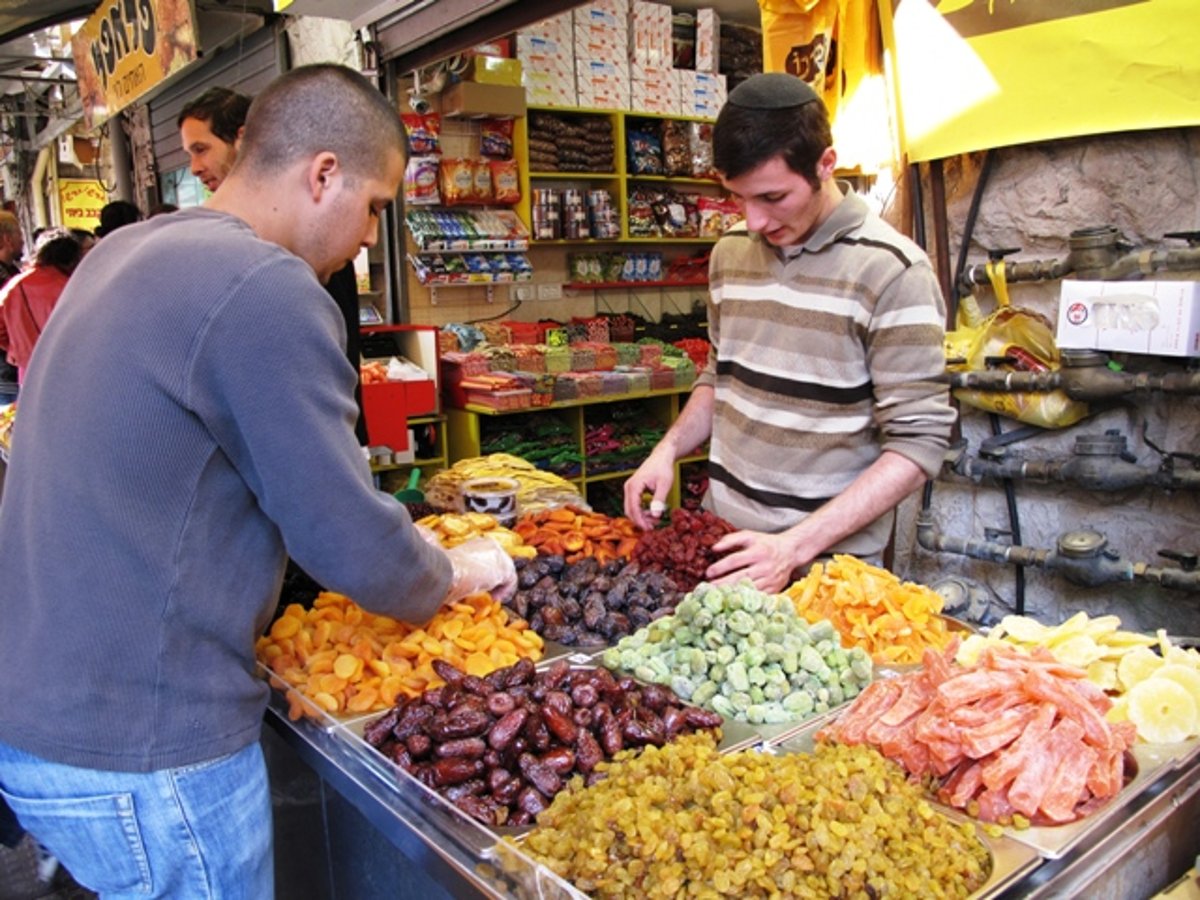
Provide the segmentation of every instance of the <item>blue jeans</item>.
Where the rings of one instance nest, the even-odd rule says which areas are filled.
[[[114,772],[73,767],[49,762],[0,742],[0,791],[25,828],[65,866],[77,882],[107,898],[171,898],[175,900],[270,900],[273,896],[272,828],[270,793],[261,747],[256,743],[234,754],[188,766],[145,773]]]

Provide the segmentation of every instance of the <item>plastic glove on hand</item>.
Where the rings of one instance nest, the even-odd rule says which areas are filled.
[[[452,603],[474,593],[488,592],[498,601],[504,601],[516,591],[517,577],[513,560],[506,550],[494,539],[480,535],[445,551],[453,565],[453,580],[444,602]]]

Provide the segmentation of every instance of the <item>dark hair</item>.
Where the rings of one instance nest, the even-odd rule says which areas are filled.
[[[161,203],[151,209],[148,219],[156,216],[176,212],[180,208],[176,205],[171,203]]]
[[[774,109],[753,109],[726,103],[720,111],[713,129],[714,168],[727,179],[739,177],[778,156],[782,158],[789,169],[805,178],[816,189],[819,185],[817,167],[822,154],[833,144],[828,114],[822,102],[814,101],[797,106]]]
[[[69,275],[83,257],[83,247],[79,240],[66,228],[47,228],[39,235],[35,253],[35,265],[42,267],[54,267]]]
[[[95,237],[102,238],[118,228],[141,220],[142,216],[137,206],[130,202],[117,199],[106,204],[100,211],[100,224],[94,231]]]
[[[325,151],[334,153],[349,179],[384,171],[392,153],[402,153],[405,139],[399,114],[384,96],[362,75],[342,65],[317,64],[298,67],[280,76],[255,97],[248,114],[237,164],[248,172],[274,173],[298,161]]]
[[[244,125],[251,102],[251,98],[224,87],[213,87],[188,103],[182,109],[177,120],[177,127],[181,127],[185,119],[192,118],[208,123],[209,128],[216,137],[228,144],[233,144],[237,139],[239,129]]]

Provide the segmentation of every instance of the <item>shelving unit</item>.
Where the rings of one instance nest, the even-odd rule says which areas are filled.
[[[483,421],[502,417],[555,414],[571,428],[580,456],[584,460],[579,475],[566,479],[577,485],[586,500],[589,485],[626,478],[633,473],[633,469],[589,473],[585,447],[585,436],[589,410],[608,404],[631,402],[645,403],[645,417],[668,428],[677,418],[690,390],[686,387],[658,390],[635,394],[608,395],[556,402],[549,406],[529,409],[499,411],[469,404],[466,408],[447,410],[446,416],[450,463],[481,455],[483,442]],[[676,477],[668,501],[671,507],[680,506],[680,466],[705,460],[707,456],[700,454],[681,459],[676,466]]]
[[[514,209],[528,227],[532,227],[532,191],[541,183],[560,188],[575,182],[585,189],[608,189],[614,194],[620,223],[620,236],[610,240],[577,240],[531,241],[531,246],[636,243],[681,244],[714,244],[717,237],[630,237],[628,218],[628,192],[630,185],[641,183],[689,188],[708,188],[716,192],[720,190],[720,183],[712,179],[638,174],[629,171],[627,156],[626,119],[642,120],[651,119],[712,123],[711,119],[623,111],[552,107],[530,107],[527,117],[515,120],[514,145],[516,158],[524,162],[529,160],[529,133],[528,116],[539,112],[559,116],[587,116],[606,119],[611,122],[617,171],[613,173],[567,172],[531,172],[527,164],[521,167],[521,200]]]
[[[398,487],[391,488],[389,492],[399,488],[401,482],[405,482],[413,468],[421,468],[423,482],[439,470],[448,467],[448,445],[446,427],[447,415],[439,414],[413,417],[408,420],[409,427],[416,428],[432,425],[435,430],[434,455],[415,458],[410,462],[405,463],[371,464],[371,470],[381,488],[386,489],[385,482],[396,482]]]

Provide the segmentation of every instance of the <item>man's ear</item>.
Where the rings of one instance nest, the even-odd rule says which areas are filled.
[[[817,168],[818,180],[823,182],[832,178],[836,167],[837,157],[836,150],[831,146],[825,149],[818,162]]]
[[[307,177],[308,187],[313,200],[319,200],[324,192],[333,186],[334,179],[340,177],[340,167],[336,155],[328,151],[324,151],[314,156],[307,169]]]
[[[235,152],[240,152],[241,142],[243,138],[245,130],[245,126],[243,125],[238,128],[233,144]]]

